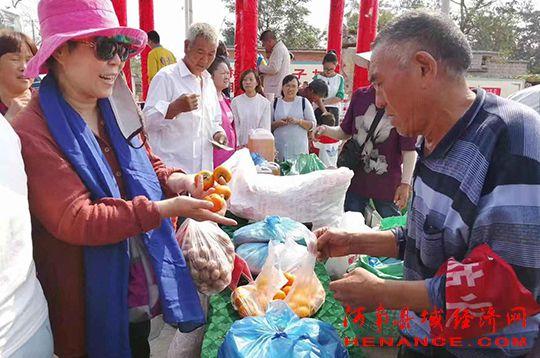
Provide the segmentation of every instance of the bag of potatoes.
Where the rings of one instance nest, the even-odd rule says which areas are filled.
[[[204,294],[209,295],[221,292],[224,289],[230,284],[235,258],[234,246],[228,235],[214,223],[209,221],[200,222],[192,219],[186,219],[177,232],[177,239],[181,247],[193,279],[199,291]]]

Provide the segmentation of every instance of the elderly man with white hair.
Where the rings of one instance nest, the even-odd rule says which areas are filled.
[[[354,309],[362,307],[369,313],[381,305],[386,309],[407,309],[400,318],[402,338],[399,357],[472,357],[539,356],[532,348],[538,340],[540,302],[540,116],[530,108],[478,89],[473,91],[468,88],[465,77],[471,62],[471,49],[464,35],[451,20],[443,16],[421,12],[411,12],[400,17],[383,29],[374,43],[369,70],[370,79],[376,91],[376,106],[386,110],[398,132],[408,136],[421,136],[413,182],[413,194],[406,227],[390,231],[354,233],[328,228],[316,231],[319,259],[355,253],[387,257],[398,257],[404,260],[404,281],[384,280],[361,268],[330,284],[337,300]]]
[[[207,69],[214,60],[218,44],[218,34],[208,23],[195,23],[188,30],[187,38],[184,43],[185,55],[183,59],[177,63],[162,68],[155,76],[150,85],[146,103],[143,111],[146,115],[145,125],[151,146],[154,151],[163,161],[168,166],[181,168],[188,173],[196,173],[202,170],[213,170],[213,149],[210,139],[222,144],[227,144],[227,139],[221,124],[221,114],[216,90],[211,77]]]

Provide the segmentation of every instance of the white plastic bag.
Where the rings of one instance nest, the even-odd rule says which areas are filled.
[[[251,220],[259,221],[270,215],[276,215],[288,217],[302,223],[312,222],[314,228],[325,226],[337,226],[341,221],[345,194],[349,186],[353,173],[349,168],[343,168],[317,171],[307,174],[292,176],[271,176],[258,173],[247,149],[236,152],[224,165],[233,172],[233,178],[229,184],[233,194],[229,202],[229,210],[237,216]]]
[[[329,275],[333,279],[337,279],[342,277],[346,273],[348,268],[357,260],[358,256],[353,254],[345,256],[329,258],[325,264],[326,269]],[[366,225],[363,215],[358,212],[346,212],[343,216],[342,221],[339,227],[344,230],[350,232],[365,232],[374,231],[370,227]]]
[[[200,222],[192,219],[186,219],[177,232],[177,239],[181,247],[193,279],[197,287],[199,292],[209,295],[220,292],[230,284],[235,259],[234,246],[227,234],[214,223],[209,221]]]
[[[324,163],[327,168],[337,168],[337,161],[339,153],[339,148],[341,144],[341,140],[335,143],[322,143],[314,140],[313,144],[315,148],[319,149],[319,152],[318,156],[323,163]]]

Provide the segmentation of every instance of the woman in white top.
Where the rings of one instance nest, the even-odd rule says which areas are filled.
[[[338,125],[342,106],[342,102],[345,96],[345,82],[343,76],[336,72],[336,68],[338,64],[338,59],[336,54],[332,49],[323,57],[323,73],[315,76],[314,79],[319,79],[324,81],[328,87],[328,93],[327,97],[323,99],[322,103],[328,112],[332,113],[336,121],[335,125]],[[319,124],[323,112],[319,107],[315,111],[315,115]]]
[[[238,141],[238,147],[243,147],[247,146],[249,134],[253,129],[263,128],[270,131],[271,116],[270,103],[262,94],[261,82],[257,73],[254,70],[250,69],[243,72],[240,78],[240,87],[245,93],[236,97],[232,101],[231,106],[236,125],[236,130]]]
[[[272,123],[271,128],[275,138],[275,144],[277,152],[277,157],[279,161],[296,159],[302,153],[308,154],[308,132],[316,126],[316,121],[312,106],[306,98],[297,96],[299,85],[299,79],[294,75],[287,75],[282,82],[282,98],[276,99],[272,109]]]

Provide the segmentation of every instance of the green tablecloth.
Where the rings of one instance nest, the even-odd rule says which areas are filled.
[[[210,298],[207,328],[202,346],[202,352],[201,356],[204,358],[215,358],[227,332],[228,332],[234,321],[241,319],[233,308],[230,302],[231,291],[227,289],[221,293]],[[341,338],[349,337],[352,341],[355,335],[350,326],[346,328],[342,325],[345,314],[343,307],[334,299],[333,294],[328,288],[330,279],[323,264],[317,263],[315,270],[316,273],[326,291],[326,299],[324,304],[313,318],[329,323],[335,328]],[[366,357],[361,348],[350,345],[348,349],[351,357],[355,358]]]

